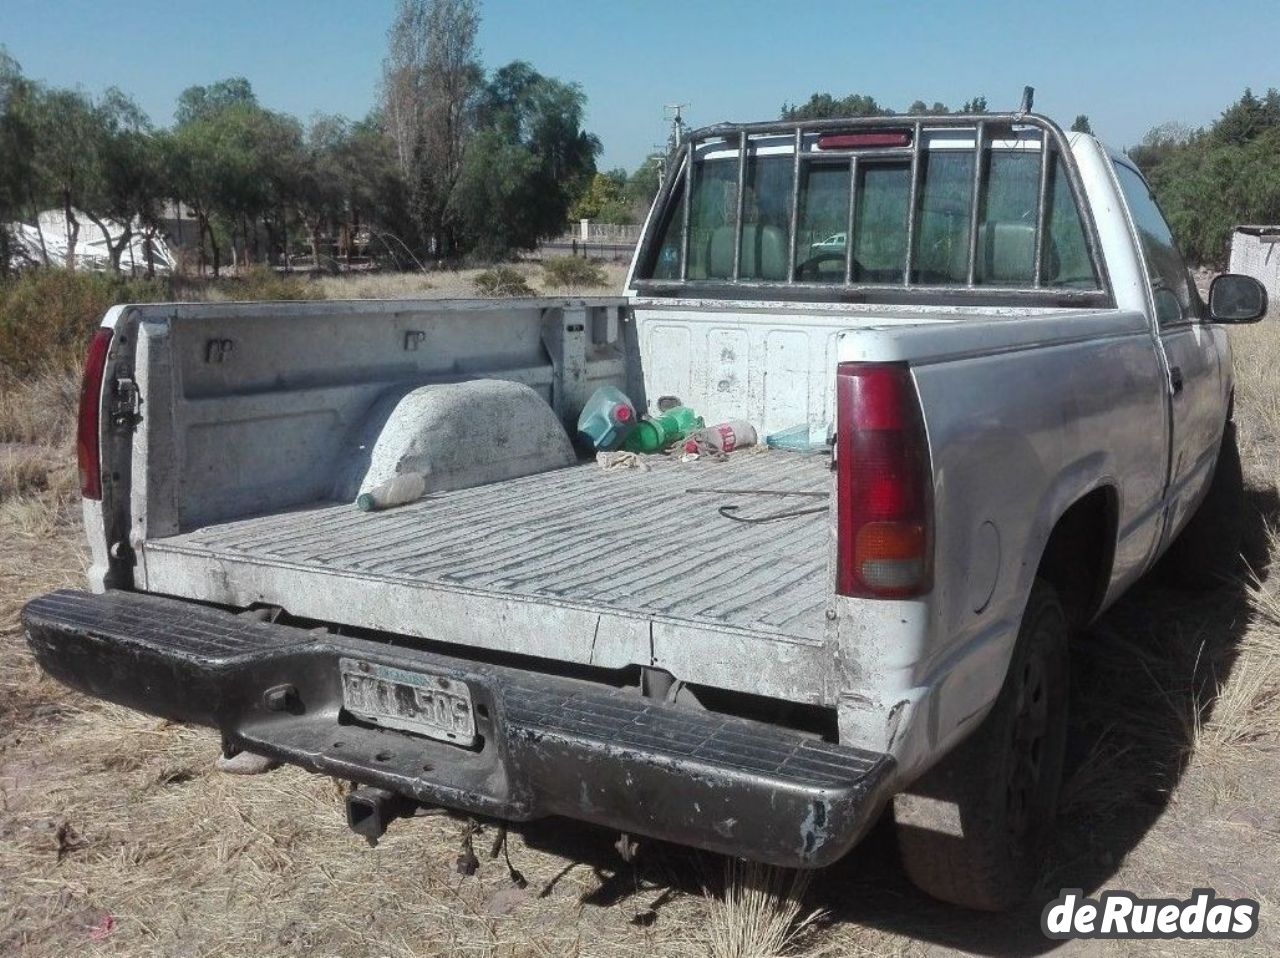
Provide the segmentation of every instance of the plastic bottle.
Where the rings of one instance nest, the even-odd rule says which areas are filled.
[[[362,511],[376,511],[411,502],[421,497],[426,490],[426,478],[420,473],[402,473],[357,496],[356,505]]]
[[[659,417],[641,420],[627,437],[623,445],[625,450],[640,453],[650,453],[659,452],[693,432],[703,427],[705,421],[689,408],[681,406],[670,409]]]
[[[753,446],[757,443],[757,434],[753,426],[746,421],[734,420],[698,430],[690,434],[685,440],[684,451],[688,453],[711,452],[730,453],[737,449]]]
[[[610,451],[618,448],[635,425],[638,418],[634,407],[625,394],[614,386],[602,386],[594,392],[584,407],[578,422],[578,432],[598,451]]]

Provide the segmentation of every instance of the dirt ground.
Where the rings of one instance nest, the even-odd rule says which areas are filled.
[[[883,825],[847,859],[793,890],[789,876],[754,869],[727,875],[723,858],[643,842],[635,864],[621,862],[611,833],[556,819],[512,832],[507,861],[488,857],[494,831],[487,828],[473,841],[483,866],[470,878],[454,870],[467,823],[444,813],[397,823],[375,849],[348,831],[342,821],[342,784],[287,768],[253,779],[216,773],[217,736],[86,699],[41,676],[28,655],[16,619],[21,604],[36,593],[81,583],[83,563],[71,441],[75,378],[54,372],[0,397],[0,955],[330,956],[767,955],[778,951],[777,927],[808,918],[786,950],[797,955],[1042,954],[1060,947],[1039,935],[1039,908],[1062,888],[1123,888],[1145,896],[1183,898],[1198,886],[1261,901],[1261,932],[1247,943],[1074,943],[1064,953],[1268,954],[1280,950],[1280,807],[1280,577],[1266,578],[1280,516],[1280,337],[1275,318],[1234,332],[1239,384],[1237,407],[1250,498],[1248,559],[1258,575],[1210,593],[1186,594],[1144,582],[1076,643],[1072,661],[1073,729],[1059,840],[1036,902],[1005,916],[972,915],[934,903],[910,887],[895,859],[891,829]],[[773,941],[758,930],[762,915],[772,920]]]

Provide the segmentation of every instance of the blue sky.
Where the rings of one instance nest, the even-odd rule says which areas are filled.
[[[1068,125],[1077,113],[1088,113],[1098,134],[1116,146],[1130,145],[1155,124],[1173,120],[1196,126],[1211,120],[1246,87],[1280,86],[1280,7],[1275,0],[1236,0],[1223,12],[1203,0],[1078,0],[1072,3],[999,0],[920,3],[865,0],[790,3],[780,0],[483,0],[480,53],[489,69],[522,57],[544,73],[581,83],[589,99],[589,127],[604,143],[601,167],[634,166],[665,134],[663,103],[688,102],[692,123],[774,118],[782,101],[804,100],[814,90],[869,93],[885,104],[904,109],[914,98],[956,104],[983,93],[993,109],[1014,107],[1025,83],[1037,87],[1036,107]],[[306,118],[319,111],[361,116],[372,106],[394,0],[131,0],[127,1],[0,0],[0,41],[34,78],[97,92],[113,84],[133,94],[157,123],[169,123],[175,97],[185,87],[236,74],[248,76],[264,105]]]

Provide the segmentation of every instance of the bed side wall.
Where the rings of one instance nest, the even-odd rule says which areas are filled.
[[[142,416],[133,438],[131,463],[112,465],[130,470],[131,539],[137,543],[237,517],[271,512],[329,497],[346,459],[356,454],[364,420],[384,394],[420,385],[499,378],[528,385],[546,400],[566,424],[571,426],[590,392],[603,383],[627,385],[630,326],[622,300],[562,301],[262,304],[136,307],[127,319],[135,334],[135,374],[142,396]]]

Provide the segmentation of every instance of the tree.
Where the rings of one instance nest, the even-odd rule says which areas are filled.
[[[940,102],[936,101],[931,106],[926,104],[923,100],[915,100],[908,108],[907,113],[910,115],[945,115],[951,112],[945,105]]]
[[[234,78],[206,87],[192,87],[179,95],[178,120],[166,144],[165,167],[175,198],[186,204],[195,216],[200,240],[200,267],[203,272],[206,239],[211,253],[214,276],[221,272],[223,241],[233,244],[250,209],[256,214],[265,204],[262,198],[267,186],[263,179],[262,149],[259,142],[261,109],[249,85]]]
[[[474,49],[479,20],[474,0],[403,0],[390,37],[391,53],[384,77],[385,107],[398,153],[404,149],[404,137],[412,135],[412,151],[406,169],[413,191],[413,208],[423,239],[433,245],[438,256],[451,256],[455,252],[457,227],[450,217],[450,199],[461,172],[466,144],[475,129],[475,105],[484,75]]]
[[[1220,267],[1226,263],[1232,229],[1241,222],[1272,223],[1280,221],[1280,94],[1272,89],[1261,99],[1248,90],[1207,130],[1191,130],[1179,124],[1167,123],[1148,132],[1141,143],[1127,151],[1147,176],[1185,255],[1193,262]]]
[[[206,87],[191,87],[179,96],[178,122],[163,146],[164,165],[174,198],[186,204],[196,217],[203,271],[206,240],[212,255],[214,274],[221,272],[223,243],[231,245],[233,261],[245,267],[262,259],[260,241],[263,231],[267,237],[267,261],[273,261],[286,240],[288,218],[293,215],[304,162],[302,127],[294,118],[262,108],[247,81],[235,77]]]
[[[633,222],[626,199],[628,176],[625,170],[617,169],[605,172],[596,172],[584,193],[580,195],[569,212],[570,220],[587,219],[616,224]]]
[[[161,209],[167,190],[159,151],[147,117],[132,99],[115,88],[110,88],[96,107],[98,122],[98,153],[101,169],[93,194],[85,198],[84,211],[105,237],[112,269],[119,270],[123,251],[130,247],[137,227],[153,236],[158,234]],[[147,274],[154,274],[154,260],[148,243]],[[107,220],[114,221],[120,228],[119,234],[113,241]]]
[[[306,231],[314,265],[318,268],[322,265],[321,239],[326,229],[342,217],[346,209],[346,192],[344,154],[350,134],[349,125],[345,118],[337,116],[316,116],[312,121],[306,135],[303,159],[295,189],[296,207]]]
[[[427,63],[428,32],[427,25],[427,4],[411,0],[399,0],[396,16],[388,32],[388,53],[383,62],[381,86],[382,115],[395,148],[396,157],[402,176],[410,177],[421,124]]]
[[[404,228],[403,209],[406,195],[395,157],[394,144],[380,126],[376,116],[354,124],[341,116],[320,116],[313,119],[306,136],[303,161],[296,181],[296,206],[305,227],[315,263],[321,264],[320,241],[325,231],[337,238],[337,246],[349,261],[360,233],[367,231],[380,252],[390,255],[399,265],[407,250],[396,231]]]
[[[1070,127],[1070,131],[1092,135],[1093,131],[1088,116],[1084,114],[1077,115]]]
[[[1153,128],[1147,132],[1140,144],[1129,148],[1126,153],[1149,179],[1161,162],[1185,146],[1195,137],[1201,135],[1182,124],[1174,122],[1169,122]]]
[[[197,85],[187,88],[179,95],[175,112],[175,122],[179,127],[200,119],[207,118],[235,105],[255,107],[259,104],[248,80],[243,77],[231,77],[206,86]]]
[[[8,223],[20,219],[20,211],[32,198],[35,187],[35,168],[32,161],[35,133],[31,112],[34,87],[22,74],[20,65],[0,46],[0,158],[0,229],[0,279],[8,275],[12,253]]]
[[[858,94],[851,94],[842,98],[836,98],[827,93],[813,93],[807,102],[801,105],[784,104],[781,109],[781,120],[804,120],[887,115],[893,112],[880,106],[872,96]]]
[[[279,259],[279,253],[287,247],[289,220],[294,214],[299,186],[306,160],[302,125],[292,116],[262,109],[254,118],[255,169],[262,188],[254,194],[255,204],[245,210],[242,231],[245,253],[255,261],[276,265]],[[258,247],[259,233],[255,225],[255,219],[261,222],[266,242],[265,252]]]
[[[660,187],[661,173],[666,158],[661,154],[655,153],[646,158],[628,179],[626,190],[626,199],[633,209],[641,216],[647,211]]]
[[[522,145],[512,142],[496,129],[488,129],[476,134],[468,146],[461,175],[450,204],[457,217],[459,242],[477,258],[490,261],[507,258],[514,249],[533,247],[541,230],[537,212],[536,184],[539,172],[537,159]]]
[[[827,93],[813,93],[805,104],[784,104],[781,110],[781,120],[836,119],[840,118],[891,115],[895,111],[881,106],[871,95],[851,94],[839,99]],[[947,115],[952,112],[946,104],[936,100],[931,104],[918,98],[907,107],[906,114],[916,116],[936,116]],[[986,97],[979,96],[966,101],[957,112],[964,114],[984,114],[988,112]]]
[[[1239,145],[1249,142],[1269,129],[1280,126],[1280,92],[1273,88],[1261,99],[1255,96],[1250,89],[1246,88],[1241,98],[1227,109],[1213,126],[1212,135],[1217,143]]]
[[[397,264],[421,266],[420,262],[412,256],[405,241],[412,236],[414,226],[410,216],[407,184],[397,165],[393,140],[386,131],[380,115],[375,113],[351,125],[340,152],[340,165],[348,199],[348,210],[357,228],[362,224],[368,228],[377,248],[392,257]]]
[[[101,159],[102,128],[100,115],[87,95],[77,90],[38,90],[33,102],[35,164],[45,192],[56,198],[62,208],[65,220],[67,250],[64,264],[69,271],[75,268],[80,226],[75,210],[84,206],[88,197],[100,188],[103,169]]]
[[[497,70],[479,98],[476,121],[481,131],[467,145],[465,166],[449,208],[465,245],[487,257],[502,257],[517,249],[532,249],[540,239],[561,232],[574,197],[583,194],[595,173],[595,157],[601,148],[598,139],[582,128],[586,99],[579,86],[543,76],[527,63],[516,61]]]

